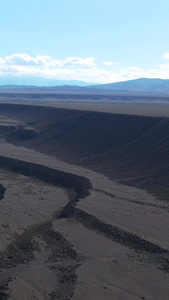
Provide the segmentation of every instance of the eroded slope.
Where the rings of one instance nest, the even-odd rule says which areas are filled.
[[[46,153],[54,155],[59,158],[70,163],[81,165],[103,173],[111,178],[122,181],[126,184],[145,188],[159,197],[168,200],[169,191],[168,187],[169,175],[168,171],[169,165],[169,142],[168,138],[169,132],[169,118],[155,117],[134,116],[82,111],[23,105],[0,104],[0,114],[15,119],[28,125],[32,128],[31,132],[21,130],[21,128],[4,133],[1,129],[1,136],[11,143],[27,146]]]

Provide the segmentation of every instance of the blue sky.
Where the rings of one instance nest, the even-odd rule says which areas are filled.
[[[64,80],[82,80],[88,82],[95,82],[102,83],[122,81],[143,77],[169,79],[169,20],[168,16],[169,8],[169,0],[163,0],[87,0],[83,1],[79,0],[31,0],[27,1],[23,0],[3,1],[0,6],[0,85],[2,78],[27,77],[25,76],[48,78]]]

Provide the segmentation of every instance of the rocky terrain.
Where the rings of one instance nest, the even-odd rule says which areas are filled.
[[[169,205],[168,174],[169,154],[168,135],[169,123],[168,118],[124,115],[61,109],[48,107],[24,105],[0,104],[0,137],[0,198],[1,217],[0,278],[0,299],[16,299],[20,298],[27,299],[122,299],[168,299],[169,267],[168,219]]]

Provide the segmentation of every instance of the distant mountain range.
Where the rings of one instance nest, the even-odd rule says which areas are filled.
[[[41,86],[37,85],[35,81],[30,84],[26,85],[22,85],[21,80],[19,85],[15,84],[10,85],[10,81],[8,85],[4,85],[0,78],[0,91],[7,91],[9,92],[13,90],[21,92],[22,91],[29,91],[35,90],[39,91],[42,90],[48,92],[50,91],[55,92],[62,90],[74,92],[79,92],[77,91],[86,92],[117,93],[121,93],[144,94],[148,93],[153,94],[160,94],[169,95],[169,79],[155,79],[141,78],[139,79],[126,81],[114,83],[102,84],[98,84],[88,83],[81,81],[76,81],[72,80],[68,81],[59,81],[48,79],[41,79],[45,82]]]
[[[92,86],[92,88],[102,90],[109,91],[126,92],[131,93],[129,92],[135,93],[133,92],[140,93],[152,93],[169,94],[169,80],[167,79],[157,79],[139,78],[141,79],[132,80],[121,82],[105,84],[97,85]]]
[[[66,85],[75,86],[73,85],[84,87],[82,86],[87,86],[96,85],[96,83],[87,83],[83,81],[75,80],[58,80],[47,78],[36,77],[26,76],[18,76],[16,77],[9,77],[11,78],[5,77],[0,77],[0,86],[4,86],[8,85],[15,86],[33,86],[42,87],[61,86]]]

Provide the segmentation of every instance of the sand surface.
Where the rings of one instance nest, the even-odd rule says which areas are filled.
[[[7,292],[12,300],[25,299],[65,299],[84,300],[88,299],[125,300],[145,299],[150,300],[167,300],[169,293],[169,273],[164,271],[161,266],[154,263],[153,256],[138,252],[103,235],[92,228],[88,228],[73,218],[53,219],[52,215],[68,203],[68,196],[64,190],[53,185],[42,182],[38,180],[4,170],[0,170],[0,182],[6,189],[5,196],[0,202],[0,236],[1,240],[0,247],[1,253],[20,236],[33,237],[34,245],[33,251],[34,259],[27,260],[23,258],[24,263],[16,266],[4,266],[4,272],[1,268],[1,283],[8,279],[8,288]],[[168,229],[169,203],[156,199],[145,191],[119,184],[102,175],[84,168],[62,162],[55,158],[33,150],[15,146],[1,140],[0,147],[0,155],[47,166],[51,168],[56,169],[88,178],[93,186],[88,197],[79,201],[75,207],[95,217],[104,223],[117,227],[163,248],[169,250]],[[60,242],[56,245],[49,238],[51,227],[56,234],[61,235]],[[45,229],[40,230],[41,223]],[[16,242],[12,247],[17,246]],[[76,250],[76,254],[71,249]]]
[[[11,98],[5,97],[0,96],[0,103],[9,103],[33,105],[48,106],[59,108],[81,110],[90,111],[94,111],[110,113],[124,114],[146,116],[169,117],[169,105],[167,96],[147,95],[116,95],[112,93],[105,95],[100,94],[94,95],[96,99],[93,99],[93,95],[88,94],[81,98],[82,95],[66,95],[67,93],[65,91],[63,96],[67,96],[60,99],[56,93],[55,98],[48,97],[48,95],[42,96],[42,93],[40,97],[36,98],[36,94],[31,96],[30,94],[25,97],[16,94],[14,99],[11,102]]]
[[[86,229],[80,224],[68,219],[68,220],[54,221],[54,228],[59,229],[81,254],[85,257],[85,262],[77,269],[78,278],[78,282],[76,286],[73,299],[100,299],[118,299],[122,300],[147,299],[167,299],[168,289],[167,284],[166,275],[155,269],[155,267],[150,265],[146,261],[139,262],[140,257],[136,255],[133,251],[123,246],[113,242],[101,236]],[[164,290],[166,290],[166,295],[164,291]]]
[[[60,108],[73,109],[89,111],[95,111],[109,113],[124,114],[133,115],[148,116],[165,117],[169,117],[169,106],[168,102],[164,102],[160,101],[160,102],[152,101],[152,103],[148,101],[143,102],[135,101],[116,101],[118,102],[112,101],[106,101],[106,99],[103,100],[105,101],[71,101],[58,101],[52,102],[49,100],[48,106],[50,106]],[[44,102],[40,102],[41,105],[45,105]]]
[[[0,202],[1,217],[0,232],[0,240],[1,238],[0,250],[4,249],[7,243],[9,243],[12,237],[16,234],[21,234],[27,228],[36,222],[41,222],[51,217],[52,213],[56,211],[60,208],[64,206],[68,202],[68,198],[64,190],[61,189],[49,184],[45,184],[42,182],[22,175],[16,174],[15,175],[11,172],[2,170],[0,170],[0,181],[6,189],[5,196]]]

